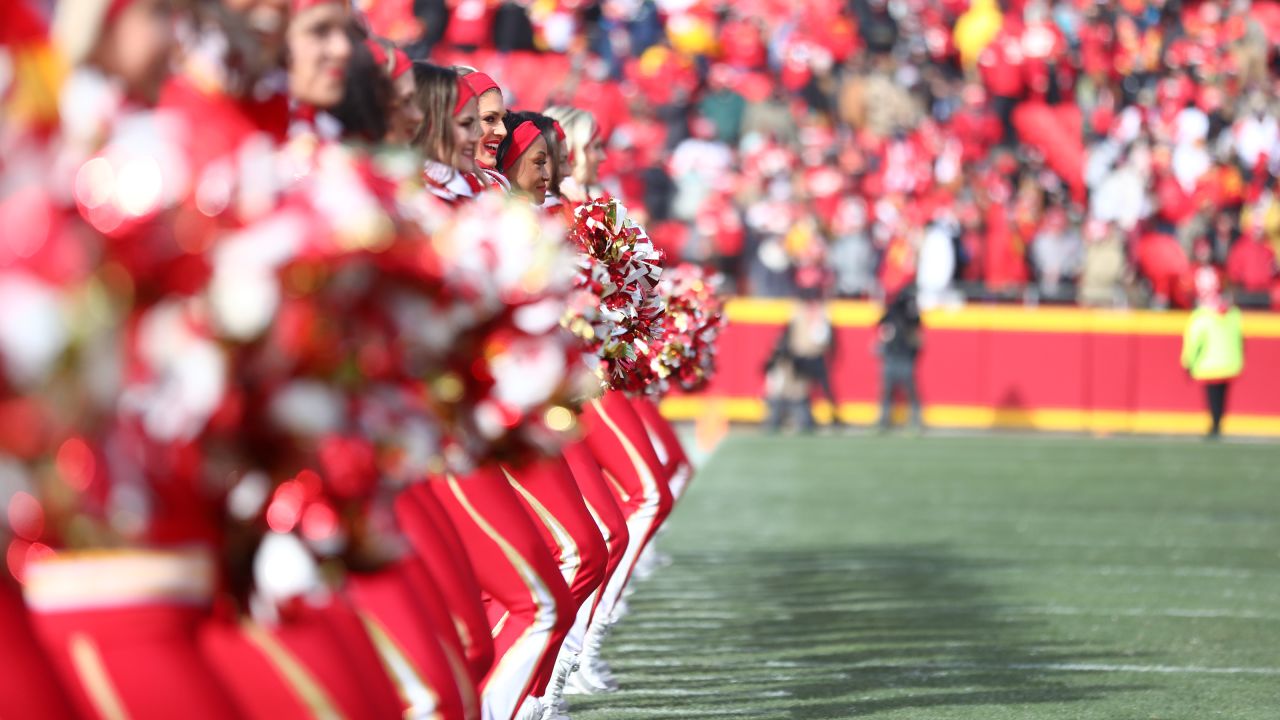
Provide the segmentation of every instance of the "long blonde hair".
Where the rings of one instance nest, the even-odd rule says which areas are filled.
[[[449,164],[454,152],[455,146],[452,129],[453,111],[457,101],[459,74],[453,69],[418,61],[413,66],[417,89],[415,99],[423,113],[423,123],[419,128],[413,141],[425,158],[444,164]]]
[[[599,126],[593,115],[589,112],[575,108],[564,106],[552,106],[545,111],[545,115],[559,122],[566,136],[572,169],[572,178],[584,189],[588,187],[586,149],[599,132]]]

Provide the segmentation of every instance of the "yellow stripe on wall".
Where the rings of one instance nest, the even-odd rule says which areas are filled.
[[[972,305],[956,309],[939,309],[926,312],[922,320],[928,329],[1009,331],[1014,332],[1099,333],[1110,334],[1169,335],[1181,336],[1190,314],[1182,311],[1112,310],[1076,308],[985,305]],[[785,324],[791,319],[794,301],[779,299],[736,298],[726,304],[726,317],[730,322],[746,324]],[[870,327],[879,320],[882,307],[871,302],[838,300],[827,303],[832,321],[838,327]],[[1247,312],[1243,314],[1245,336],[1259,338],[1280,338],[1280,313]]]
[[[1184,412],[1138,412],[1072,409],[1065,408],[1019,409],[1000,409],[977,406],[931,405],[924,408],[924,420],[927,426],[943,428],[1013,429],[1099,433],[1186,434],[1204,434],[1208,428],[1208,413]],[[767,406],[760,398],[672,397],[662,400],[661,407],[662,414],[672,420],[694,420],[704,416],[711,402],[717,404],[717,411],[732,422],[761,422],[767,417]],[[1280,437],[1280,416],[1229,415],[1224,418],[1223,431],[1227,435]],[[877,404],[867,402],[841,403],[839,410],[841,420],[856,425],[869,425],[878,421],[879,409]],[[821,423],[830,419],[832,410],[829,403],[821,402],[814,405],[814,415]],[[896,419],[900,423],[903,419],[900,413]]]

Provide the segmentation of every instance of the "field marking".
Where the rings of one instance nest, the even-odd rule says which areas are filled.
[[[1280,676],[1280,667],[1224,667],[1120,664],[1094,663],[1020,663],[998,664],[967,663],[922,664],[924,669],[943,669],[1040,670],[1060,672],[1103,672],[1126,673],[1167,674],[1251,675],[1270,676]],[[914,667],[909,665],[892,665],[896,670]]]
[[[1228,619],[1251,620],[1280,621],[1280,615],[1268,614],[1246,610],[1190,609],[1179,609],[1175,608],[1163,609],[1126,608],[1122,609],[1097,609],[1062,606],[1009,608],[1014,613],[1074,616],[1093,616],[1164,617],[1194,619]]]
[[[751,717],[768,718],[787,718],[791,716],[785,711],[767,710],[754,710],[731,708],[718,708],[712,709],[702,708],[696,710],[682,711],[679,717],[694,718],[713,716]],[[661,708],[606,705],[591,710],[609,711],[614,717],[628,717],[649,716],[667,718],[672,718],[673,709],[669,708]]]

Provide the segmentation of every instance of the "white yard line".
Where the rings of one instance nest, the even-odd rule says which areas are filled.
[[[1040,670],[1052,672],[1101,672],[1124,673],[1177,674],[1240,675],[1280,676],[1280,667],[1232,667],[1188,666],[1088,663],[1020,663],[998,664],[970,663],[923,664],[922,669],[993,670]]]

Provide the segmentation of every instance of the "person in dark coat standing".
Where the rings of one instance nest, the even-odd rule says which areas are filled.
[[[923,428],[921,407],[916,380],[916,364],[922,345],[922,325],[914,288],[908,287],[899,292],[877,324],[877,349],[882,359],[882,386],[879,428],[883,431],[892,425],[892,408],[895,392],[900,388],[906,396],[910,409],[910,425],[916,432]]]

